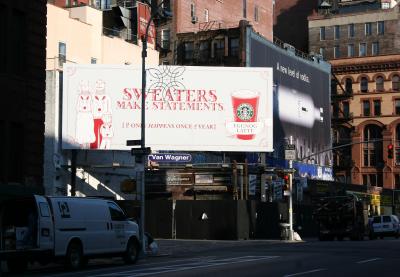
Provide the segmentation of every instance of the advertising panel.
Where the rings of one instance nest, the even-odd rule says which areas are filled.
[[[272,113],[272,68],[257,68],[158,66],[147,69],[147,86],[145,114],[146,145],[154,150],[217,151],[248,151],[267,152],[273,150],[272,140],[273,136]],[[66,64],[64,74],[62,123],[63,131],[63,149],[99,149],[128,150],[126,140],[141,140],[141,69],[128,66],[90,65],[80,65]]]
[[[330,165],[332,157],[331,151],[329,151],[304,159],[314,153],[319,153],[331,148],[330,123],[330,65],[324,62],[319,63],[299,58],[295,54],[280,48],[252,33],[250,36],[249,66],[254,67],[273,67],[274,95],[274,145],[276,157],[283,159],[285,145],[290,136],[292,136],[296,147],[297,159],[306,162],[322,165]]]
[[[137,24],[138,28],[137,32],[138,36],[138,40],[142,38],[146,33],[146,28],[151,16],[150,6],[140,2],[137,2],[137,20],[138,20]],[[155,31],[155,26],[153,22],[151,22],[149,27],[148,38],[148,43],[153,44],[154,44],[156,34]]]

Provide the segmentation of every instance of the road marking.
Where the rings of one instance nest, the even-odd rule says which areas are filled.
[[[320,269],[316,269],[308,271],[296,273],[285,275],[283,276],[286,277],[295,276],[304,275],[306,274],[318,272],[326,270],[325,268],[318,268]]]
[[[374,261],[379,260],[381,260],[381,258],[370,258],[372,259],[364,260],[356,262],[357,264],[361,264]]]
[[[187,263],[180,264],[176,264],[165,266],[141,269],[140,268],[132,270],[127,271],[115,272],[95,275],[91,275],[88,277],[105,277],[110,276],[131,277],[135,277],[167,273],[189,270],[211,267],[215,267],[223,265],[241,263],[277,258],[280,256],[245,256],[241,257],[225,258],[206,261],[195,261]]]

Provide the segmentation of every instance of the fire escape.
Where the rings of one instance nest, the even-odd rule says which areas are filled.
[[[184,34],[178,35],[178,44],[176,56],[177,58],[178,64],[189,65],[227,66],[239,66],[239,39],[240,33],[238,25],[230,27],[226,25],[223,21],[209,21],[209,22],[198,23],[198,31],[190,34]],[[237,51],[232,51],[231,38],[237,38]],[[225,52],[226,47],[225,43],[228,43],[229,49],[228,53]]]
[[[352,83],[346,80],[344,88],[337,78],[334,72],[332,72],[331,93],[331,99],[332,111],[331,124],[333,137],[332,139],[333,149],[333,168],[336,176],[340,176],[339,181],[349,182],[351,177],[350,173],[353,166],[353,162],[351,154],[351,146],[343,146],[350,143],[351,143],[351,133],[353,129],[352,125],[353,115],[350,111],[350,107],[349,100],[353,99]]]

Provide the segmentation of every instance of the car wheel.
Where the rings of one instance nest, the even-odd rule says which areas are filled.
[[[126,264],[133,264],[137,261],[139,254],[140,249],[139,248],[139,244],[136,239],[130,239],[128,242],[126,250],[123,258]]]
[[[77,270],[81,268],[83,266],[84,262],[83,252],[81,244],[75,241],[72,241],[68,247],[68,248],[66,256],[66,265],[69,269],[73,270]]]

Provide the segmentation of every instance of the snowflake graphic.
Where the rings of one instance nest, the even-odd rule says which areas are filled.
[[[181,66],[177,67],[165,66],[160,66],[156,68],[150,68],[147,70],[149,78],[149,82],[148,91],[155,89],[161,89],[161,93],[164,99],[167,91],[171,89],[185,89],[183,82],[182,84],[183,76],[185,71],[185,67]]]

